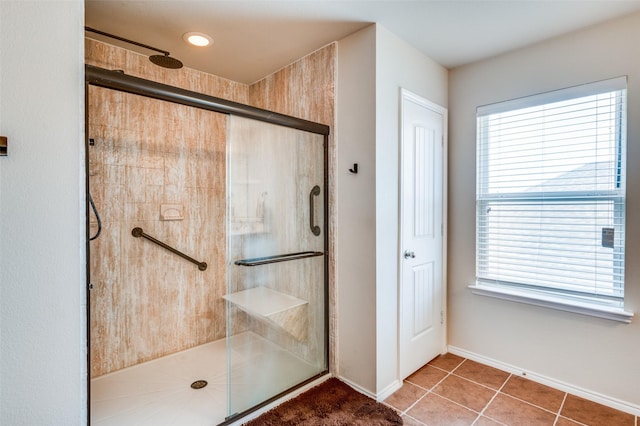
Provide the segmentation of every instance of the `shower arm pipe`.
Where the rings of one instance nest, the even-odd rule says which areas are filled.
[[[203,271],[207,269],[207,263],[198,261],[189,256],[166,244],[144,233],[141,227],[137,227],[132,230],[132,235],[137,238],[142,237],[156,244],[177,255],[197,265],[199,270]]]
[[[109,70],[90,65],[85,65],[85,80],[87,84],[105,88],[114,89],[155,99],[167,101],[220,113],[239,116],[273,124],[280,125],[322,135],[329,136],[329,126],[290,116],[211,96],[125,74],[121,71]]]
[[[85,31],[92,32],[104,36],[138,46],[164,54],[165,56],[169,56],[170,52],[160,49],[141,43],[115,35],[86,26],[84,26]]]

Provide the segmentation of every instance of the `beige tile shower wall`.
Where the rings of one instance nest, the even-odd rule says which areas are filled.
[[[317,236],[311,232],[309,194],[314,185],[323,185],[323,136],[233,116],[230,125],[231,144],[229,148],[229,163],[231,215],[230,253],[233,260],[307,251],[322,251],[324,247],[324,232]],[[230,261],[228,265],[231,282],[231,291],[241,291],[257,287],[265,287],[308,302],[303,309],[278,312],[279,320],[299,325],[301,333],[297,334],[263,319],[253,317],[249,318],[250,329],[314,365],[324,366],[325,357],[324,346],[325,315],[324,292],[324,262],[322,257],[249,267],[235,265]],[[314,200],[314,219],[322,224],[324,203],[321,196]],[[235,330],[236,317],[232,314],[229,325]],[[249,217],[254,229],[242,226]]]
[[[331,126],[332,130],[335,120],[335,77],[337,62],[337,43],[332,43],[306,56],[275,73],[249,86],[249,103],[254,106]]]
[[[96,141],[89,151],[90,188],[103,222],[102,234],[91,243],[91,280],[94,286],[91,292],[91,373],[93,377],[224,337],[225,333],[225,309],[222,297],[225,291],[225,205],[226,191],[225,150],[228,118],[223,115],[91,86],[89,93],[89,137]],[[123,69],[130,74],[240,102],[246,102],[248,94],[247,86],[188,69],[164,70],[150,63],[144,56],[105,44],[87,40],[87,63],[111,69]],[[208,264],[208,269],[202,272],[194,265],[145,240],[131,236],[131,229],[140,226],[147,233]],[[160,209],[162,204],[177,204],[183,208],[183,220],[160,221]],[[91,233],[97,230],[95,217],[90,215]]]
[[[249,89],[249,103],[254,106],[328,125],[332,128],[329,140],[329,248],[330,252],[329,265],[329,361],[332,371],[336,365],[335,355],[337,326],[335,294],[335,221],[330,219],[336,217],[335,208],[335,149],[335,112],[337,59],[337,43],[332,43],[306,56],[273,74],[251,85]],[[286,341],[285,337],[270,336],[295,352],[305,357],[310,353],[315,352],[313,348],[300,346],[300,342]],[[256,329],[262,334],[268,333],[264,324],[255,324]]]
[[[103,228],[99,237],[91,243],[91,333],[92,377],[221,338],[225,335],[224,305],[221,300],[225,287],[225,148],[226,116],[99,88],[91,87],[89,94],[90,120],[89,135],[96,142],[89,150],[90,189],[102,220]],[[209,265],[206,271],[199,271],[197,266],[142,238],[134,238],[131,234],[133,227],[140,227],[148,234]],[[174,204],[181,210],[182,220],[161,220],[161,205]],[[95,217],[90,215],[91,233],[97,230]]]
[[[213,190],[204,186],[175,185],[165,190],[163,186],[170,178],[185,182],[194,177],[197,182],[208,181],[211,177],[218,182],[225,182],[224,141],[226,126],[222,116],[213,119],[198,117],[194,123],[185,123],[180,114],[163,118],[172,124],[161,130],[147,131],[157,123],[142,124],[152,106],[147,104],[130,107],[129,94],[91,95],[90,104],[92,118],[96,109],[115,114],[116,118],[102,118],[90,127],[90,137],[96,138],[96,145],[90,151],[91,188],[98,188],[100,179],[107,182],[94,198],[106,219],[104,233],[91,245],[92,276],[95,287],[91,296],[92,377],[224,336],[224,305],[221,299],[225,289],[224,246],[225,197],[224,186]],[[336,43],[328,45],[249,87],[242,84],[186,68],[179,70],[168,70],[153,66],[145,56],[100,42],[86,40],[86,63],[104,68],[123,70],[128,74],[330,125],[333,132],[335,121],[335,101]],[[196,220],[190,225],[178,222],[170,223],[157,220],[159,213],[153,206],[165,195],[184,195],[185,205],[194,201],[186,196],[191,193],[197,199],[194,212],[198,219],[207,218],[205,228],[221,226],[220,231],[213,231],[214,237],[202,235],[200,240],[192,240],[202,225]],[[132,226],[142,226],[150,235],[170,240],[197,258],[201,257],[211,265],[203,275],[194,266],[144,241],[130,237]],[[180,167],[173,167],[165,148],[154,145],[190,139],[189,126],[197,133],[204,128],[214,129],[215,152],[190,151],[186,148],[173,154]],[[330,347],[334,349],[335,323],[334,258],[330,257]],[[119,233],[111,230],[134,204],[139,212],[138,220],[127,223]],[[149,147],[129,152],[116,141],[145,142]],[[334,138],[331,134],[329,142],[330,182],[334,182],[331,164],[335,164]],[[145,194],[128,189],[131,181],[145,184]],[[289,341],[296,353],[317,350]],[[193,158],[220,166],[208,171],[205,164],[193,165]],[[330,221],[330,251],[334,253],[334,221]],[[122,123],[131,118],[133,123],[112,129],[111,122]],[[330,197],[330,216],[335,218],[335,201]],[[215,253],[216,262],[206,259],[208,249]],[[235,329],[246,327],[246,318],[234,324]],[[132,250],[131,243],[142,245],[142,252]],[[214,241],[213,247],[200,246],[205,240]],[[154,264],[139,268],[149,259],[154,259]],[[336,366],[333,349],[330,355],[331,365]],[[117,263],[127,256],[133,256],[123,264]],[[188,286],[171,286],[179,282]]]
[[[247,104],[249,100],[249,87],[243,84],[185,67],[177,70],[162,68],[151,63],[147,56],[108,44],[86,38],[85,47],[85,58],[86,64],[113,70],[123,70],[126,74],[221,98],[241,103]]]

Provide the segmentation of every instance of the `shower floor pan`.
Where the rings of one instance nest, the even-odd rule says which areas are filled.
[[[91,380],[91,426],[158,426],[169,425],[212,426],[223,422],[227,415],[227,359],[225,338],[161,358],[117,371]],[[254,333],[246,332],[231,337],[232,357],[231,387],[234,404],[242,404],[245,410],[271,396],[270,389],[277,388],[279,393],[318,373],[316,368]],[[255,366],[259,366],[261,375],[267,371],[270,377],[260,383],[255,383]],[[200,389],[191,389],[191,383],[204,379],[208,384]]]

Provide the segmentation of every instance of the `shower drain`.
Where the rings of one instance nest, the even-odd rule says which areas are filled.
[[[201,389],[207,386],[208,382],[204,380],[198,380],[196,381],[195,381],[189,386],[193,389],[197,389],[195,390]]]

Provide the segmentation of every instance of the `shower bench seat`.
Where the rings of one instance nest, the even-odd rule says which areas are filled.
[[[241,291],[223,296],[223,298],[248,314],[261,319],[266,319],[269,323],[274,324],[293,336],[298,340],[303,341],[307,339],[308,319],[308,302],[304,300],[276,291],[266,287],[258,287]]]

